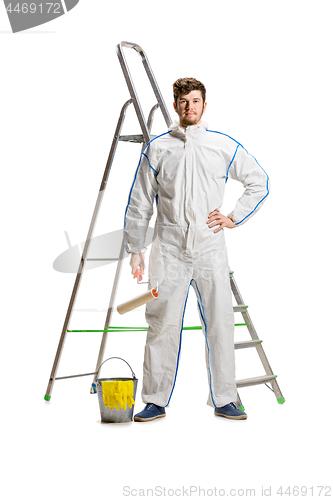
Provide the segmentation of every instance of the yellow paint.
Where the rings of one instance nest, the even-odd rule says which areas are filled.
[[[108,407],[112,410],[114,407],[118,411],[121,407],[125,412],[127,405],[130,409],[135,402],[133,398],[134,385],[132,380],[128,381],[102,381],[102,386],[103,402],[105,407]]]

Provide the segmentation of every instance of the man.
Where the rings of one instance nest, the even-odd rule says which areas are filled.
[[[215,408],[215,415],[235,419],[246,419],[247,415],[235,406],[237,395],[235,378],[234,339],[234,318],[227,257],[223,228],[233,228],[244,223],[261,207],[269,192],[268,176],[251,155],[237,142],[225,134],[209,130],[207,124],[201,120],[206,108],[205,96],[207,91],[202,83],[192,78],[182,78],[174,83],[174,108],[179,117],[179,122],[172,123],[169,130],[150,141],[142,154],[135,176],[126,209],[124,229],[126,248],[131,254],[132,275],[138,270],[144,273],[144,242],[155,199],[157,204],[157,215],[149,265],[149,286],[158,286],[159,297],[146,305],[146,315],[148,328],[144,360],[142,398],[147,407],[134,417],[134,421],[148,421],[165,416],[165,407],[169,405],[175,384],[180,354],[183,320],[189,288],[191,284],[196,293],[205,342],[209,392],[207,404]],[[232,213],[225,217],[219,210],[222,204],[225,185],[229,177],[242,182],[245,190]]]

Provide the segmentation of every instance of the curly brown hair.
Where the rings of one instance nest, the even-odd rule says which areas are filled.
[[[194,78],[180,78],[175,81],[173,85],[174,101],[177,105],[177,100],[180,94],[184,94],[186,95],[192,91],[197,90],[201,91],[203,102],[205,102],[206,94],[206,89],[204,85],[199,81]]]

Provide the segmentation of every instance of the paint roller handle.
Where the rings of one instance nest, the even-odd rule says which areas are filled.
[[[137,278],[138,283],[143,280],[143,276],[140,269],[138,268],[135,272],[133,276],[133,279]]]
[[[144,252],[139,252],[141,253],[131,253],[130,261],[131,273],[135,275],[138,270],[140,274],[144,274],[145,267],[144,256]]]
[[[136,377],[134,372],[128,362],[122,358],[118,357],[111,357],[102,362],[102,363],[98,369],[96,373],[96,380],[98,377],[98,375],[101,368],[104,363],[109,360],[114,359],[119,359],[125,362],[129,367],[132,373],[132,378],[136,379]]]

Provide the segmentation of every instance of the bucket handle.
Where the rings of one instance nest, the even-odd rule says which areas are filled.
[[[128,362],[122,358],[118,357],[111,357],[102,362],[102,363],[98,369],[96,373],[96,379],[97,379],[99,372],[103,364],[107,361],[113,359],[119,359],[125,362],[129,367],[132,373],[132,376],[135,380],[136,378],[134,372]]]

